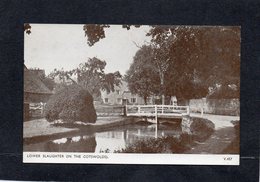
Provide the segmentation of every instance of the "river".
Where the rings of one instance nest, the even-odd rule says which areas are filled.
[[[167,136],[174,136],[178,137],[182,132],[181,126],[179,122],[174,124],[161,124],[158,126],[155,124],[141,124],[127,125],[120,127],[101,132],[97,132],[86,134],[80,134],[68,137],[63,137],[42,142],[31,144],[24,145],[24,151],[29,151],[52,152],[88,152],[92,153],[107,152],[114,152],[118,150],[124,149],[137,141]]]

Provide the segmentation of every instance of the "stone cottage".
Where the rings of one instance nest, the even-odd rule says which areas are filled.
[[[104,104],[112,105],[116,105],[135,104],[137,105],[144,104],[144,99],[136,94],[132,94],[129,90],[126,82],[125,81],[121,81],[123,82],[118,86],[115,87],[115,91],[113,92],[108,93],[105,91],[101,91],[101,95],[102,101]],[[152,103],[152,99],[150,98],[148,98],[148,103],[146,104],[150,104]]]

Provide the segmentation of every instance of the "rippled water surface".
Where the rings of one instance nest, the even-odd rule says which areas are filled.
[[[141,125],[135,124],[137,125],[129,125],[117,128],[118,129],[113,129],[103,132],[99,132],[88,134],[80,134],[73,136],[68,137],[66,136],[56,139],[38,143],[30,144],[24,146],[24,151],[30,151],[53,152],[112,152],[116,150],[121,150],[139,140],[144,140],[152,138],[156,138],[166,136],[179,136],[182,132],[180,124],[169,124],[171,125],[161,124],[158,127],[156,124],[146,125]]]

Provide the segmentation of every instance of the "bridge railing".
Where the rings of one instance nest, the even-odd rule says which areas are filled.
[[[126,106],[126,113],[129,117],[130,115],[143,116],[158,116],[162,115],[169,116],[185,115],[189,115],[189,106],[183,106],[165,105],[130,105]]]

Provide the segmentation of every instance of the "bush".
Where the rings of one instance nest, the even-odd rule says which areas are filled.
[[[198,118],[194,117],[192,119],[193,121],[191,125],[190,124],[190,129],[194,140],[200,141],[201,142],[207,139],[214,131],[215,126],[214,123],[207,119],[202,118]]]
[[[224,154],[239,154],[240,148],[240,121],[238,120],[234,121],[231,121],[231,122],[234,126],[235,131],[235,135],[236,135],[232,142],[221,152]]]
[[[172,136],[166,136],[168,137],[157,138],[153,138],[145,140],[138,141],[128,146],[124,149],[116,151],[114,152],[119,153],[182,153],[188,149],[189,149],[186,145],[188,144],[187,143],[182,141],[182,137],[179,139]]]
[[[78,85],[74,84],[72,85],[66,86],[63,88],[57,91],[49,100],[46,105],[45,112],[45,118],[50,122],[58,119],[62,119],[63,121],[68,122],[81,121],[87,123],[95,123],[96,119],[97,118],[95,109],[93,103],[93,98],[88,91]]]

